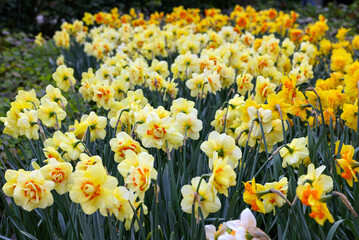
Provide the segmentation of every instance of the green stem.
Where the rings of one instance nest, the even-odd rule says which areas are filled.
[[[239,180],[237,181],[236,190],[238,190],[239,186],[242,182],[243,177],[244,173],[244,169],[243,168],[247,155],[249,151],[248,149],[249,145],[248,145],[251,133],[253,128],[253,124],[249,127],[248,135],[245,147],[244,147],[242,159],[240,169]]]
[[[133,139],[133,134],[138,124],[141,124],[145,122],[141,120],[142,121],[137,121],[135,122],[131,131],[130,135]]]
[[[74,86],[70,80],[71,86],[71,87],[73,91],[77,105],[80,115],[81,117],[82,115],[81,106],[80,105],[76,91],[74,87]]]
[[[177,188],[175,182],[175,175],[173,169],[173,162],[171,158],[170,152],[168,148],[168,144],[166,140],[166,150],[168,158],[168,163],[170,171],[170,178],[172,190],[173,195],[173,199],[175,199],[174,204],[179,217],[178,218],[181,232],[183,233],[184,231],[182,219],[182,213],[180,208],[179,207],[178,197]]]
[[[267,146],[266,142],[265,135],[262,122],[259,112],[258,110],[257,112],[258,118],[260,125],[262,136],[263,141],[265,148],[266,153],[266,157],[267,159],[269,158]]]
[[[211,177],[212,174],[203,174],[201,177],[197,187],[196,192],[198,193],[202,180],[206,177]]]
[[[283,117],[280,105],[278,104],[276,104],[276,106],[280,115],[282,125],[283,139],[284,143],[288,143],[287,142],[285,134],[285,129]]]
[[[159,217],[158,210],[159,200],[158,202],[157,181],[155,180],[153,180],[154,182],[155,201],[155,205],[154,222],[154,229],[153,231],[154,235],[154,239],[158,239],[158,219]]]
[[[123,129],[124,127],[121,122],[120,119],[123,112],[129,112],[130,109],[128,108],[124,109],[123,108],[120,112],[118,119],[116,123],[114,134],[113,138],[114,136],[115,138],[117,131],[118,125],[120,122]]]
[[[57,113],[55,112],[53,112],[55,116],[56,121],[57,129],[55,127],[55,130],[60,130],[59,121],[58,120]]]
[[[226,130],[226,123],[228,112],[229,106],[227,106],[224,120],[223,133],[226,133],[225,128]]]
[[[320,198],[321,203],[322,202],[325,202],[335,197],[337,197],[337,195],[331,194],[327,195],[326,195]]]
[[[182,162],[183,170],[182,168],[183,174],[186,170],[186,138],[188,126],[186,126],[185,129],[184,137],[183,148],[183,153]]]

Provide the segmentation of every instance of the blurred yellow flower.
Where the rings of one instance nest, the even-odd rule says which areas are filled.
[[[38,46],[42,46],[45,42],[45,40],[42,36],[42,33],[40,33],[42,32],[38,33],[35,37],[34,43]]]

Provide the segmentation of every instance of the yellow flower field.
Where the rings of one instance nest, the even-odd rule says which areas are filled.
[[[186,9],[177,6],[171,13],[154,12],[149,17],[133,9],[127,14],[121,14],[115,7],[111,12],[85,13],[84,18],[64,23],[51,39],[62,52],[50,83],[42,92],[20,90],[6,115],[0,118],[6,134],[22,140],[17,153],[4,146],[7,158],[1,160],[1,201],[4,226],[2,240],[14,235],[19,239],[300,239],[359,239],[358,200],[359,188],[357,174],[359,170],[358,155],[359,37],[346,28],[329,29],[326,19],[320,15],[317,20],[304,26],[298,23],[299,15],[294,11],[284,12],[273,9],[258,11],[249,6],[245,8],[237,5],[228,15],[217,9]],[[34,42],[39,45],[47,44],[40,33]],[[26,153],[24,146],[29,146],[32,155]]]

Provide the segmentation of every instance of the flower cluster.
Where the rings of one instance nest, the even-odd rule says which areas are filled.
[[[315,169],[313,164],[309,164],[307,175],[303,175],[299,178],[298,182],[299,186],[298,186],[296,191],[299,198],[303,204],[311,207],[311,212],[309,215],[317,221],[321,226],[327,220],[333,224],[334,220],[325,202],[325,194],[329,192],[333,189],[333,180],[328,176],[322,173],[326,166],[322,166],[316,169]]]
[[[248,204],[250,204],[253,210],[263,213],[268,213],[272,211],[275,213],[275,206],[280,207],[284,205],[288,189],[288,181],[286,177],[284,177],[278,182],[267,182],[264,186],[255,182],[254,177],[251,182],[246,182],[244,188],[245,186],[245,191],[243,195],[243,200]],[[282,194],[278,194],[278,190],[280,193]]]
[[[35,157],[31,165],[18,170],[6,170],[3,193],[28,211],[54,205],[54,195],[68,195],[71,201],[80,205],[83,212],[90,215],[97,211],[104,217],[112,216],[121,221],[129,232],[137,231],[151,219],[151,233],[172,231],[172,219],[170,231],[157,222],[159,205],[171,208],[163,210],[166,220],[176,217],[181,228],[191,225],[192,234],[195,221],[222,221],[220,226],[209,225],[205,226],[207,239],[268,239],[267,235],[257,227],[256,219],[249,209],[243,209],[239,220],[230,220],[232,212],[238,216],[243,207],[248,205],[262,217],[268,230],[267,220],[283,211],[300,209],[303,215],[307,210],[293,207],[297,199],[311,211],[305,221],[322,224],[349,216],[334,216],[330,199],[338,195],[352,213],[350,202],[340,190],[350,192],[358,180],[359,165],[356,160],[359,83],[359,34],[353,38],[346,36],[350,29],[340,28],[334,38],[327,38],[329,28],[323,16],[302,28],[297,22],[298,14],[279,12],[273,9],[257,11],[251,7],[236,7],[228,15],[217,9],[206,9],[202,15],[198,9],[175,8],[172,13],[153,13],[148,18],[133,9],[127,14],[120,14],[115,7],[111,12],[86,13],[82,21],[65,22],[53,37],[55,44],[67,54],[78,47],[87,59],[71,59],[71,54],[60,55],[57,61],[58,66],[52,77],[57,87],[48,84],[42,98],[33,90],[28,91],[20,90],[5,117],[0,118],[4,125],[3,133],[19,139],[27,138]],[[43,44],[43,39],[38,34],[36,44]]]

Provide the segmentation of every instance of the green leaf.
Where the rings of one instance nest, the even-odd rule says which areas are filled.
[[[326,138],[328,130],[328,128],[326,128],[321,134],[318,140],[316,141],[315,146],[313,152],[313,159],[310,159],[314,162],[316,162],[316,154],[319,147],[322,142],[324,142],[324,141]]]
[[[238,201],[240,192],[238,191],[240,190],[237,190],[232,197],[228,208],[226,217],[225,218],[226,221],[230,220],[234,211],[232,210],[235,209],[237,201]]]
[[[12,240],[12,239],[2,235],[0,235],[0,239],[8,240]]]
[[[39,240],[37,238],[30,234],[22,230],[19,230],[23,235],[29,238],[35,240]]]
[[[342,219],[337,221],[336,221],[332,226],[329,231],[327,236],[326,240],[332,240],[336,233],[338,228],[341,223],[346,223],[344,224],[348,225],[355,237],[355,239],[358,239],[359,237],[357,229],[355,229],[353,222],[347,219]]]

